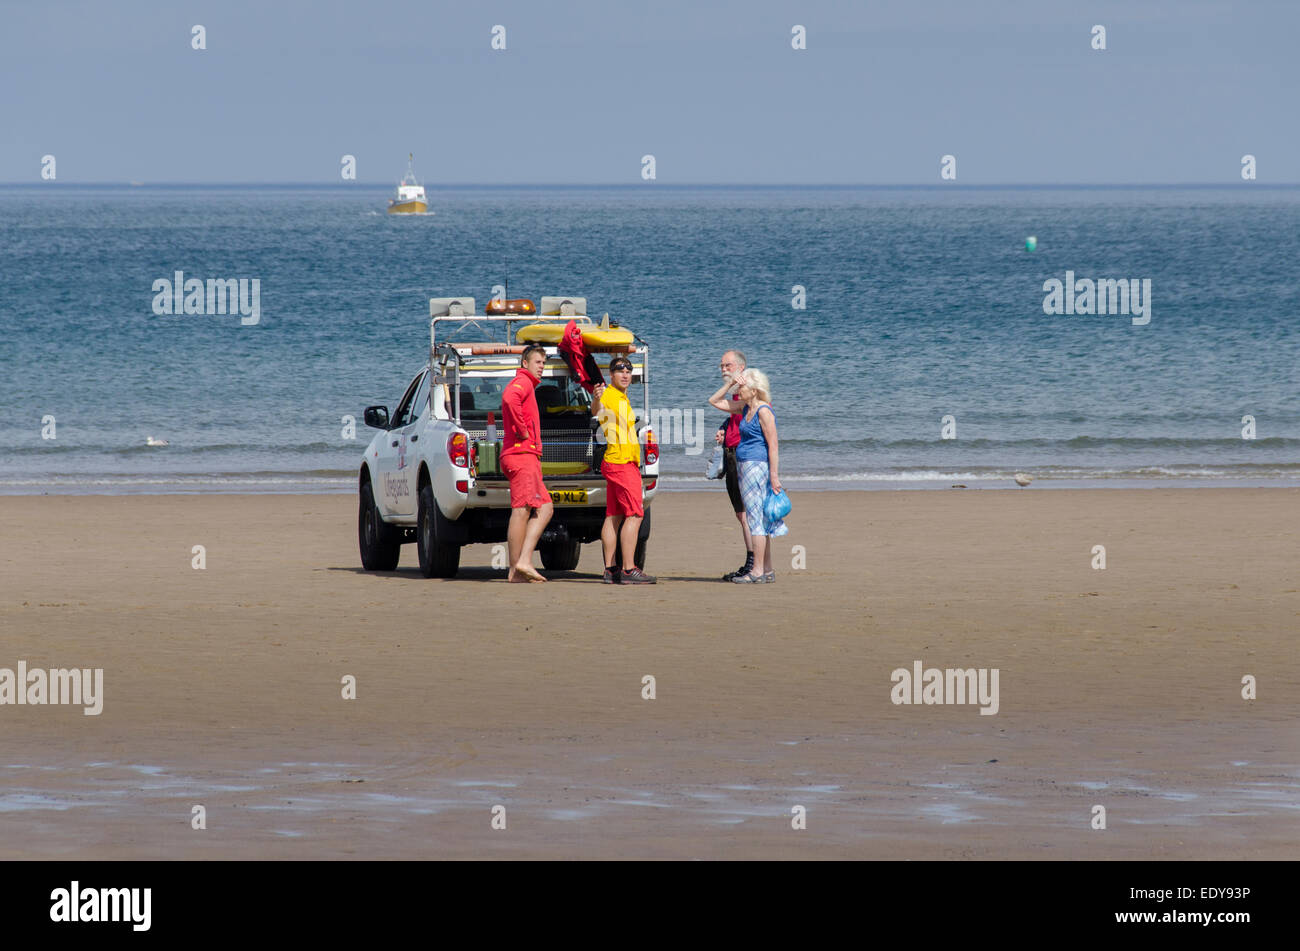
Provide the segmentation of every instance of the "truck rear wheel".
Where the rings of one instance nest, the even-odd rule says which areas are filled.
[[[538,551],[544,568],[553,571],[570,571],[576,569],[580,559],[581,543],[576,537],[560,542],[553,542],[538,546]]]
[[[391,571],[396,568],[400,557],[400,542],[395,531],[383,522],[373,498],[373,492],[368,478],[361,486],[359,494],[358,529],[360,551],[363,568],[369,571]]]
[[[417,550],[421,572],[426,578],[433,577],[447,578],[454,577],[458,570],[461,550],[459,544],[450,543],[446,540],[447,532],[440,529],[441,524],[446,521],[437,506],[431,485],[427,483],[421,487],[418,498]]]

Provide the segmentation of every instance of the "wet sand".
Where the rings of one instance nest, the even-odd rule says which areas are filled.
[[[350,496],[0,497],[0,666],[104,668],[103,713],[86,717],[78,706],[0,705],[0,858],[1293,858],[1300,849],[1300,658],[1300,489],[1031,490],[795,493],[790,535],[777,541],[776,586],[728,586],[716,578],[740,561],[736,527],[722,492],[670,493],[657,498],[648,567],[661,584],[626,588],[601,585],[598,546],[585,546],[581,566],[542,585],[506,585],[487,545],[467,548],[457,580],[423,580],[409,545],[396,573],[361,572]],[[998,713],[980,716],[978,704],[892,704],[892,671],[924,667],[999,669]],[[206,546],[206,569],[192,569],[192,545]],[[1257,699],[1242,699],[1242,676],[1256,677]],[[1092,569],[1094,544],[1106,546],[1106,570]],[[1094,805],[1106,807],[1106,830],[1091,829]],[[356,677],[356,700],[341,697],[343,676]],[[206,809],[206,829],[192,829],[193,806]],[[655,700],[642,699],[644,675],[655,677]],[[794,545],[806,550],[806,568],[791,568]],[[492,829],[493,807],[504,807],[505,829]],[[796,806],[806,810],[806,829],[791,828]]]

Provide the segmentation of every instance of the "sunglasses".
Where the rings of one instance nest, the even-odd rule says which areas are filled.
[[[616,364],[611,368],[611,372],[631,372],[633,368],[630,364]]]

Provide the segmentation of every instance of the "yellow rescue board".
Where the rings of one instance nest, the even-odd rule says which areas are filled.
[[[564,323],[555,322],[542,324],[530,324],[520,328],[516,333],[516,340],[521,343],[525,341],[547,344],[558,344],[563,337]]]
[[[614,346],[632,344],[635,338],[631,331],[621,327],[610,327],[609,317],[606,313],[600,325],[578,323],[584,343],[589,346]],[[516,333],[517,342],[529,341],[545,344],[558,344],[563,338],[565,323],[556,322],[532,324],[520,328]]]
[[[616,328],[607,330],[599,329],[583,330],[582,335],[584,343],[590,346],[601,346],[624,345],[632,343],[634,339],[633,332],[622,328]]]
[[[634,339],[633,332],[623,328],[601,329],[596,327],[584,328],[580,325],[583,342],[591,346],[607,346],[631,344]],[[522,327],[516,333],[516,340],[555,345],[559,343],[563,337],[564,325],[557,324],[533,324]]]

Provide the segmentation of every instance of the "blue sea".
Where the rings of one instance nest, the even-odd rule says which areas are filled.
[[[429,216],[387,216],[387,187],[0,186],[0,493],[65,493],[350,491],[369,431],[359,421],[365,405],[393,406],[428,354],[428,298],[471,294],[484,303],[498,283],[512,296],[579,295],[650,342],[652,406],[703,415],[704,432],[661,433],[665,489],[700,488],[718,413],[708,407],[722,350],[735,346],[770,377],[779,424],[782,476],[790,488],[1012,487],[1015,472],[1029,472],[1038,486],[1300,486],[1300,189],[1243,184],[1225,188],[1053,188],[431,187]],[[155,315],[153,283],[178,271],[187,277],[260,280],[260,320],[245,326],[238,315]],[[1149,323],[1135,324],[1129,314],[1046,314],[1044,282],[1086,279],[1150,280]]]

